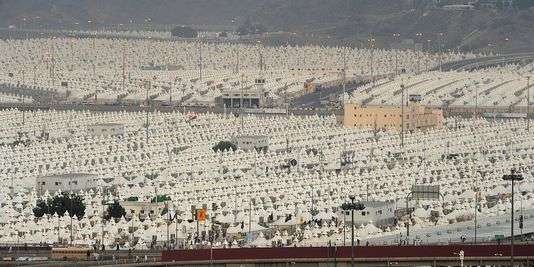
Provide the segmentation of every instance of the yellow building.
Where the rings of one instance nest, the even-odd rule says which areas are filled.
[[[401,106],[361,106],[353,104],[345,104],[344,109],[344,115],[343,122],[344,126],[352,128],[394,129],[401,130],[402,120],[402,110]],[[443,115],[442,110],[425,107],[415,103],[410,103],[409,105],[404,107],[404,130],[422,130],[434,127],[441,127],[443,123]]]

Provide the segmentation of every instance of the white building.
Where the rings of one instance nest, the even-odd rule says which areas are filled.
[[[41,176],[36,178],[36,188],[39,194],[43,194],[47,191],[52,194],[60,190],[63,192],[76,192],[82,190],[86,191],[90,189],[96,189],[99,185],[99,180],[96,175],[84,173],[67,173],[69,174],[64,174]]]
[[[124,125],[116,123],[99,123],[101,124],[96,124],[88,126],[88,133],[94,136],[120,136],[124,135]]]
[[[268,150],[269,144],[269,138],[268,136],[258,135],[243,135],[241,136],[237,136],[232,139],[232,143],[236,145],[238,148],[246,151],[254,149],[260,149],[265,151]]]

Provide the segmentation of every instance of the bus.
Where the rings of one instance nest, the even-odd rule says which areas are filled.
[[[91,249],[89,248],[75,247],[61,247],[57,248],[52,248],[50,259],[57,260],[67,260],[72,261],[85,260],[89,258],[91,254]]]

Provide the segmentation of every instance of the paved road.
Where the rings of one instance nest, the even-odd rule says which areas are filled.
[[[437,71],[437,70],[450,71],[455,71],[464,69],[469,70],[488,66],[492,66],[496,64],[508,63],[512,63],[517,62],[523,60],[534,60],[534,52],[527,52],[523,53],[517,53],[495,56],[485,57],[448,62],[441,65],[430,70]]]

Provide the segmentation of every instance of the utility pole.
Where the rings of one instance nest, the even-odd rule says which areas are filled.
[[[527,79],[527,112],[526,116],[527,120],[527,131],[531,130],[530,129],[530,76],[528,76]]]
[[[240,68],[240,58],[239,49],[236,49],[236,60],[235,73],[238,74],[239,74]]]
[[[249,220],[248,235],[247,239],[249,243],[250,242],[251,236],[251,226],[252,210],[252,201],[250,198],[249,203]]]
[[[55,50],[54,48],[55,38],[52,38],[53,42],[51,48],[51,63],[50,76],[52,84],[53,87],[55,84],[55,72],[54,74],[55,68]]]
[[[342,100],[341,107],[343,110],[345,101],[346,85],[346,74],[347,62],[346,53],[347,47],[344,47],[343,57],[343,61],[342,78]]]
[[[122,90],[124,93],[125,89],[126,71],[126,52],[125,45],[123,45],[122,54]]]
[[[400,34],[400,33],[395,33],[393,34],[397,47],[395,50],[395,76],[399,75],[398,74],[398,51],[400,48],[399,40]]]
[[[151,87],[151,83],[150,78],[147,82],[146,91],[146,122],[145,126],[146,132],[146,141],[148,145],[149,137],[149,88]]]
[[[404,147],[404,122],[405,118],[404,109],[404,103],[405,95],[404,97],[405,91],[405,86],[402,80],[401,85],[401,93],[402,91],[401,98],[402,98],[401,103],[401,147],[405,148]]]
[[[354,211],[360,211],[365,209],[365,206],[361,203],[355,203],[355,197],[354,195],[350,195],[349,197],[351,201],[349,202],[343,203],[341,207],[345,215],[345,212],[350,210],[351,212],[351,267],[354,267],[354,259],[355,255],[354,246]]]
[[[244,80],[242,76],[241,82],[241,86],[240,103],[240,130],[241,134],[243,134],[244,122],[244,117],[243,119],[244,114],[243,105],[244,105],[243,101],[244,93]]]
[[[70,215],[70,245],[72,245],[73,241],[73,218],[74,214],[72,214],[71,215],[71,211],[74,213],[73,210],[73,199],[74,195],[72,189],[72,177],[69,181],[70,193],[70,206],[70,211],[66,212]]]
[[[170,243],[169,236],[170,238],[169,229],[170,226],[169,226],[171,219],[171,217],[169,207],[167,199],[165,202],[165,206],[167,213],[166,231],[166,234],[167,250],[170,250]],[[157,200],[157,195],[156,197],[156,202]]]
[[[374,67],[374,44],[375,40],[371,35],[368,41],[369,41],[370,50],[370,65],[372,82],[373,88],[375,85]]]
[[[442,52],[443,46],[443,39],[444,33],[442,32],[440,32],[439,35],[440,36],[439,41],[439,62],[440,72],[444,71],[443,70],[442,66],[443,64],[443,50]]]
[[[104,226],[105,220],[104,216],[105,210],[105,195],[103,187],[102,190],[102,209],[101,226],[101,246],[104,246]]]
[[[510,260],[511,264],[510,266],[514,266],[514,222],[514,185],[515,181],[521,181],[525,178],[520,174],[516,174],[516,172],[513,168],[510,175],[503,175],[502,179],[506,181],[511,181],[511,237],[510,256],[511,256]]]
[[[22,110],[22,123],[24,126],[25,122],[25,99],[23,95],[22,100],[22,105],[23,103]]]
[[[202,47],[203,43],[202,42],[202,38],[200,38],[199,47],[199,81],[202,82],[202,74],[203,64],[202,51]]]

